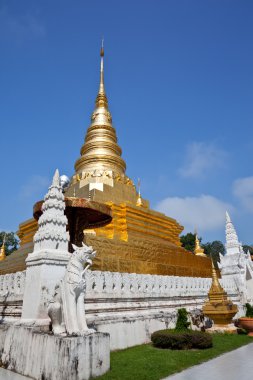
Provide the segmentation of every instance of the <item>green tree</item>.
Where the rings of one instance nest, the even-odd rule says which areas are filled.
[[[253,256],[253,247],[248,245],[243,245],[243,249],[245,253],[248,253],[249,250],[251,256],[252,254]]]
[[[224,244],[220,241],[214,240],[216,241],[211,242],[208,242],[204,244],[202,244],[202,246],[204,249],[205,254],[210,257],[212,257],[214,264],[217,269],[218,265],[217,263],[221,261],[220,260],[219,254],[220,252],[223,256],[225,253],[225,249]]]
[[[187,233],[186,235],[182,235],[180,238],[181,243],[184,248],[189,251],[194,252],[195,244],[195,239],[196,235],[192,233]],[[200,243],[202,239],[200,237],[199,239]]]
[[[188,314],[186,309],[184,308],[179,308],[177,311],[177,320],[175,329],[180,331],[181,330],[187,330],[189,328],[190,324],[190,322],[188,322],[188,318],[187,316]]]
[[[0,246],[1,248],[5,237],[5,243],[6,253],[7,257],[9,255],[18,248],[19,241],[14,232],[7,232],[1,231],[0,234]]]

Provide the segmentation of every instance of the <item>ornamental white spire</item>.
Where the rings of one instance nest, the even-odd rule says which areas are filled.
[[[226,255],[236,254],[241,252],[241,245],[239,242],[237,234],[228,212],[226,212]]]
[[[64,197],[60,183],[60,178],[58,168],[55,172],[52,183],[44,199],[44,202],[42,206],[42,214],[40,217],[38,222],[39,226],[38,230],[34,236],[34,252],[36,252],[47,249],[51,250],[55,250],[68,251],[68,247],[69,235],[66,230],[67,222],[67,218],[64,213],[65,207]]]

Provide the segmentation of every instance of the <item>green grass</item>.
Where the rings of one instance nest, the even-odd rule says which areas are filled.
[[[150,344],[142,345],[119,351],[111,352],[111,370],[96,379],[103,380],[159,380],[174,373],[203,362],[244,345],[253,342],[253,339],[245,335],[213,334],[213,348],[202,350],[193,350],[179,351],[155,348]]]

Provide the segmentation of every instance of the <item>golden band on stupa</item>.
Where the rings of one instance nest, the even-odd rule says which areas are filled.
[[[94,262],[93,269],[105,271],[182,276],[209,277],[211,269],[211,262],[209,258],[193,254],[182,247],[179,236],[184,229],[176,220],[151,209],[147,200],[143,199],[132,181],[126,174],[126,163],[121,156],[122,152],[117,140],[116,132],[113,126],[104,84],[104,49],[102,45],[100,56],[100,77],[99,90],[96,98],[94,111],[80,152],[80,156],[75,163],[75,172],[65,193],[65,197],[84,198],[105,204],[111,208],[112,222],[103,227],[84,231],[86,244],[91,245],[98,253]],[[28,253],[32,252],[33,246],[33,237],[37,229],[37,221],[32,218],[20,224],[17,233],[21,241],[19,249],[6,259],[4,263],[0,263],[0,274],[25,270],[25,260]]]

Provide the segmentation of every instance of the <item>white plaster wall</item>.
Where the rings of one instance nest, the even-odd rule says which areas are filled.
[[[18,326],[10,326],[7,332],[0,329],[0,345],[1,361],[3,366],[8,369],[37,380],[45,379],[64,380],[85,380],[99,376],[109,370],[110,364],[110,359],[109,334],[96,333],[82,337],[67,337],[63,338],[47,334],[39,333],[30,328]]]
[[[111,349],[119,349],[132,346],[150,341],[150,336],[153,331],[170,327],[174,327],[176,316],[176,310],[181,307],[185,307],[188,311],[201,310],[207,296],[211,283],[211,278],[203,278],[168,276],[148,275],[142,275],[112,272],[90,271],[86,271],[86,296],[85,305],[87,321],[90,327],[95,327],[98,331],[110,333],[110,339]],[[236,303],[241,311],[240,298],[237,285],[233,278],[225,277],[221,282],[231,300]],[[5,283],[5,289],[2,293],[0,288],[0,314],[1,312],[1,293],[6,295],[6,290],[13,291],[13,281],[8,276],[4,279],[0,277],[0,281]],[[22,303],[15,305],[16,317],[21,315]],[[24,288],[18,293],[12,293],[12,300],[19,299]],[[50,277],[53,282],[54,273],[50,271]],[[10,300],[10,296],[8,296],[6,301]],[[45,265],[45,276],[47,274]],[[35,275],[33,281],[37,280]]]

